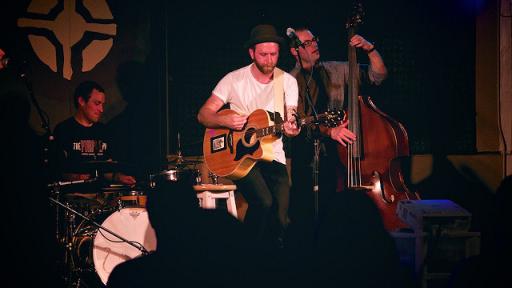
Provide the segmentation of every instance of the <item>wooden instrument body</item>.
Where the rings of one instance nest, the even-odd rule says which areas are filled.
[[[237,180],[247,175],[257,161],[265,161],[270,162],[274,160],[274,153],[272,143],[280,138],[284,128],[284,123],[274,124],[269,114],[265,110],[259,109],[251,113],[248,117],[247,122],[242,130],[238,131],[225,128],[206,129],[203,144],[203,152],[205,161],[209,170],[218,176],[227,178],[233,180]],[[340,124],[342,119],[341,114],[342,111],[328,111],[318,115],[318,118],[308,117],[297,119],[296,125],[300,127],[314,123],[330,127],[334,127]],[[237,114],[234,110],[223,110],[217,113],[221,115]]]
[[[205,162],[209,170],[213,172],[218,176],[227,178],[233,180],[239,179],[247,175],[257,161],[261,160],[270,162],[274,159],[272,143],[279,138],[273,134],[262,137],[258,139],[252,131],[265,127],[273,125],[269,115],[265,110],[258,109],[251,113],[248,117],[247,122],[243,129],[239,131],[235,131],[227,128],[206,129],[203,144],[203,151]],[[222,115],[236,114],[235,111],[227,109],[217,112]]]
[[[344,189],[356,189],[360,188],[366,192],[379,208],[386,228],[390,231],[406,227],[396,214],[397,201],[408,199],[418,199],[418,195],[410,192],[405,183],[401,167],[401,160],[409,156],[408,136],[404,126],[387,115],[377,108],[370,97],[364,99],[360,96],[358,100],[360,112],[361,132],[359,140],[361,144],[361,157],[359,163],[360,183],[359,187],[348,187],[346,179],[351,175],[340,175],[344,181]],[[349,167],[349,157],[347,147],[337,145],[339,157],[344,167]]]
[[[399,123],[378,109],[370,98],[363,99],[359,93],[359,68],[355,46],[348,46],[348,62],[349,66],[347,108],[348,127],[358,138],[346,148],[338,143],[337,149],[339,158],[345,167],[346,175],[339,175],[338,180],[342,179],[344,189],[359,190],[368,194],[379,208],[385,226],[388,231],[396,230],[407,226],[399,218],[396,212],[397,205],[400,200],[411,199],[417,199],[418,195],[409,191],[405,184],[401,168],[401,159],[409,155],[408,137],[405,128]],[[349,41],[356,33],[356,27],[361,24],[364,13],[361,3],[356,3],[354,15],[347,23]]]

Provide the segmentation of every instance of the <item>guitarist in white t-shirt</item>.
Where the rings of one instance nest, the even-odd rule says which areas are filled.
[[[282,132],[289,137],[296,136],[301,130],[296,124],[295,114],[298,100],[298,89],[296,80],[291,75],[276,68],[279,56],[279,47],[285,47],[286,43],[283,38],[278,36],[274,27],[266,24],[254,27],[251,32],[250,39],[244,44],[253,62],[249,65],[228,73],[217,85],[209,98],[201,108],[198,114],[198,121],[208,128],[226,128],[238,131],[244,129],[250,114],[258,109],[262,109],[269,112],[270,119],[278,123],[284,118]],[[288,222],[289,181],[282,139],[279,134],[271,144],[273,155],[272,161],[258,161],[245,176],[234,181],[238,190],[249,203],[244,222],[259,243],[263,243],[266,248],[282,248],[284,232]],[[238,113],[217,113],[225,104],[229,104],[231,109]],[[283,99],[275,96],[280,94]]]

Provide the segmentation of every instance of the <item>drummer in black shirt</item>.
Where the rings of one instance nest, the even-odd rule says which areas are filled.
[[[99,121],[104,111],[105,99],[105,91],[98,83],[91,81],[86,81],[79,84],[75,90],[74,95],[74,104],[77,110],[75,114],[57,125],[54,132],[57,155],[56,160],[57,177],[63,180],[72,181],[92,179],[96,177],[104,177],[105,180],[126,185],[135,185],[136,179],[132,176],[126,175],[111,168],[115,165],[107,165],[111,159],[111,153],[109,145],[109,136],[106,132],[106,126]]]

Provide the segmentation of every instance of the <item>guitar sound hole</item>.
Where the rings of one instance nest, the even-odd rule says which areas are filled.
[[[255,129],[253,128],[249,128],[244,134],[244,142],[251,145],[253,137],[255,137]]]

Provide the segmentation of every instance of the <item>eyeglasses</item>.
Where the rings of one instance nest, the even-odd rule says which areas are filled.
[[[302,46],[304,48],[309,46],[314,42],[318,43],[319,41],[319,37],[316,36],[314,37],[310,40],[305,40],[307,41],[302,42],[300,46]]]

